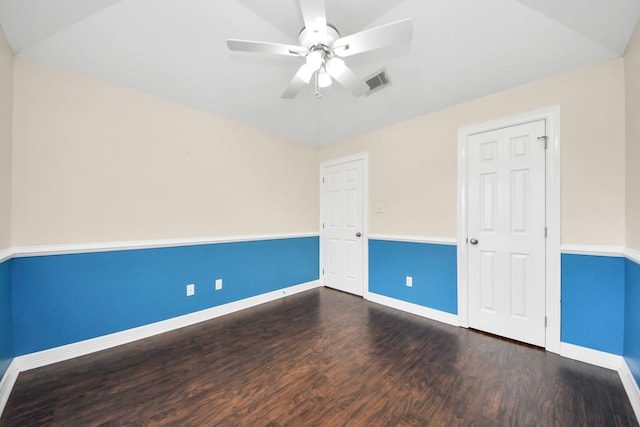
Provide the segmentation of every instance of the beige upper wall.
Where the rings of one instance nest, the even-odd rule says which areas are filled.
[[[459,128],[559,105],[562,112],[561,166],[562,170],[562,242],[566,244],[625,245],[625,92],[623,59],[617,59],[502,92],[431,114],[322,149],[319,160],[324,161],[367,150],[370,160],[370,197],[369,216],[371,233],[454,238],[457,232],[457,132]],[[377,204],[384,204],[384,214],[373,213]]]
[[[14,246],[280,233],[317,232],[318,217],[318,162],[368,150],[370,158],[370,233],[452,238],[456,236],[457,134],[458,128],[558,105],[562,108],[562,242],[572,244],[625,245],[625,64],[621,58],[482,98],[319,150],[287,141],[241,124],[137,92],[27,60],[15,60],[13,172],[13,242]],[[377,204],[384,205],[384,214],[373,213]]]
[[[15,61],[13,167],[13,246],[19,246],[266,234],[317,232],[319,207],[317,150],[213,115],[107,83],[17,57]]]
[[[626,246],[640,252],[640,23],[639,23],[626,50],[624,58],[625,62],[626,94],[626,180],[627,184],[626,191]]]
[[[12,51],[1,28],[0,29],[0,250],[11,247],[11,186],[12,156],[11,152],[12,148],[12,115],[13,93],[13,72],[14,56]]]

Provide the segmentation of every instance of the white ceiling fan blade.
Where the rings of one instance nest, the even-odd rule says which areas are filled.
[[[312,76],[313,71],[309,70],[306,64],[303,64],[293,78],[290,83],[281,96],[281,98],[286,99],[290,99],[295,98],[298,93],[304,86],[308,84]]]
[[[334,52],[337,56],[346,57],[365,52],[409,41],[411,40],[413,33],[413,27],[411,19],[406,19],[381,26],[362,31],[336,40],[333,46]]]
[[[363,95],[369,91],[369,86],[357,75],[350,69],[346,65],[340,58],[333,58],[326,64],[326,70],[330,76],[346,89],[350,91],[354,96],[358,97]]]
[[[308,50],[301,46],[283,44],[277,43],[253,41],[230,39],[226,41],[228,48],[233,51],[259,53],[292,56],[299,56],[307,54]]]
[[[307,34],[312,45],[316,45],[318,43],[327,44],[327,26],[324,0],[300,0],[300,5]]]

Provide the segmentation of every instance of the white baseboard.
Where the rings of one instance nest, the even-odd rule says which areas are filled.
[[[637,419],[640,420],[640,389],[628,365],[624,359],[619,370],[619,375],[626,392],[628,396],[633,409],[635,413]]]
[[[280,298],[313,289],[321,286],[320,281],[312,281],[222,305],[170,319],[119,332],[62,346],[16,357],[14,362],[20,372],[67,360],[132,342],[212,319],[279,299]]]
[[[624,357],[601,351],[575,345],[564,342],[560,342],[560,355],[564,357],[601,367],[618,371],[622,365]]]
[[[0,415],[1,415],[8,401],[13,388],[20,372],[18,368],[17,364],[14,359],[10,364],[0,382]]]
[[[219,317],[295,294],[316,288],[321,286],[320,280],[316,280],[263,294],[204,310],[143,326],[75,343],[17,357],[10,364],[0,382],[0,417],[3,411],[20,372],[67,360],[132,342]]]
[[[458,316],[453,314],[396,299],[370,292],[365,295],[366,300],[399,310],[444,323],[455,326],[459,326]]]
[[[560,355],[564,357],[617,371],[637,419],[640,420],[640,389],[634,377],[623,356],[620,356],[609,353],[561,342],[561,350]]]

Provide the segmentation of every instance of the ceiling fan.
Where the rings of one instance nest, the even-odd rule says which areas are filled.
[[[305,27],[300,31],[298,38],[300,45],[231,39],[227,40],[228,49],[235,51],[261,53],[299,57],[305,60],[282,95],[282,98],[294,98],[302,88],[313,80],[317,97],[322,97],[320,88],[331,86],[333,79],[356,96],[361,96],[369,90],[369,86],[345,64],[343,58],[411,40],[413,31],[411,19],[402,20],[342,37],[335,27],[327,23],[324,0],[299,0]]]

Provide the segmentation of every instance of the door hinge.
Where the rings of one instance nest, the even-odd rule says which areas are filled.
[[[325,275],[325,270],[326,269],[322,268],[322,275]]]
[[[549,237],[548,236],[548,229],[545,225],[544,234],[545,238]]]
[[[548,137],[546,136],[541,136],[536,139],[544,141],[544,149],[546,150],[548,147]]]
[[[544,323],[545,328],[546,328],[548,324],[548,320],[547,316],[545,316]]]
[[[322,229],[325,229],[325,223],[322,223]]]
[[[325,182],[325,178],[323,176],[322,178],[322,184],[326,183]]]

